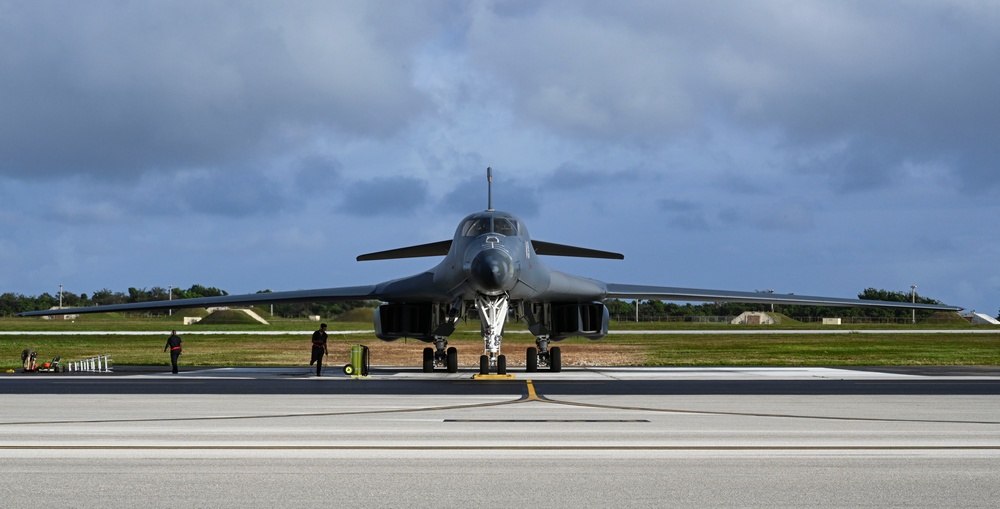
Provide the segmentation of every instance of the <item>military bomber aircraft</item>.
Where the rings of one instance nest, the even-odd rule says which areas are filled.
[[[410,337],[434,345],[423,351],[423,369],[426,373],[441,367],[454,374],[458,369],[457,349],[448,345],[448,337],[455,331],[457,322],[475,312],[480,319],[484,351],[480,358],[480,373],[506,374],[506,356],[500,353],[505,323],[509,318],[525,321],[537,344],[526,351],[526,370],[533,373],[541,367],[561,371],[560,348],[549,344],[576,336],[596,340],[608,335],[609,313],[602,300],[610,298],[690,301],[794,304],[851,307],[880,307],[952,311],[962,309],[955,306],[853,299],[607,283],[549,269],[542,257],[559,256],[624,259],[622,254],[531,239],[525,223],[515,215],[492,208],[492,170],[487,168],[488,209],[465,216],[450,240],[360,255],[357,261],[439,256],[445,257],[435,266],[418,274],[371,285],[121,304],[26,312],[19,316],[31,316],[174,309],[200,307],[354,300],[381,300],[374,316],[375,335],[386,342]]]

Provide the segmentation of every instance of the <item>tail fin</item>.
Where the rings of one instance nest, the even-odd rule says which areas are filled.
[[[488,191],[488,211],[493,211],[492,200],[492,171],[491,167],[487,167]]]

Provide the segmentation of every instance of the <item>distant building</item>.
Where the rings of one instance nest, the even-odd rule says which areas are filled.
[[[769,324],[773,324],[777,323],[773,317],[764,312],[745,312],[730,321],[733,324],[747,324],[752,325]]]
[[[69,314],[65,315],[59,315],[43,316],[42,318],[45,320],[75,320],[79,318],[80,314]],[[53,306],[49,309],[65,309],[65,307]]]
[[[1000,325],[1000,321],[988,315],[982,313],[978,313],[974,310],[970,312],[960,315],[971,323],[975,325],[981,325],[985,324],[994,325]]]

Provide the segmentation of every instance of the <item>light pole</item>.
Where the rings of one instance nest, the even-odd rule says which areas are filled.
[[[916,285],[911,285],[911,304],[915,304],[915,291]],[[912,313],[912,323],[915,324],[915,309],[911,309]]]
[[[172,285],[168,285],[168,301],[172,301]],[[168,316],[172,317],[172,308],[168,310]]]
[[[59,309],[63,309],[63,286],[61,283],[59,286]]]

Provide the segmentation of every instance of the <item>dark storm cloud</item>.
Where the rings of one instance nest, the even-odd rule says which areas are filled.
[[[254,172],[189,171],[180,173],[172,177],[168,182],[161,184],[155,183],[158,178],[142,187],[149,190],[146,195],[160,205],[153,206],[149,203],[133,201],[134,207],[144,214],[156,214],[157,210],[170,214],[179,214],[191,213],[219,216],[245,217],[259,214],[281,212],[291,203],[285,188],[276,184],[265,176]]]
[[[700,231],[707,230],[711,228],[703,207],[696,203],[684,200],[666,198],[657,200],[656,204],[659,211],[663,213],[663,217],[668,225],[681,230],[692,231]]]
[[[366,216],[392,216],[405,217],[413,214],[422,208],[428,201],[428,183],[417,178],[400,176],[391,178],[380,178],[350,183],[344,186],[340,191],[342,202],[334,208],[338,211],[347,215]]]
[[[719,221],[726,227],[748,227],[755,230],[766,231],[803,232],[814,228],[814,221],[812,213],[808,208],[794,204],[769,204],[764,206],[736,208],[728,207],[719,212]]]
[[[533,184],[529,184],[509,178],[501,178],[499,174],[495,172],[492,190],[492,203],[494,209],[510,212],[519,216],[528,217],[537,216],[540,210],[540,201],[548,190]],[[443,197],[439,205],[440,209],[458,215],[463,215],[487,209],[489,202],[489,193],[486,179],[481,176],[471,176],[455,183],[454,189]]]
[[[634,181],[643,177],[641,170],[635,169],[589,169],[580,165],[571,163],[565,163],[557,168],[540,183],[543,188],[557,188],[563,191],[575,191],[589,188],[604,189],[610,185],[619,185]]]
[[[383,137],[403,129],[424,107],[424,100],[409,84],[404,47],[420,34],[415,29],[398,29],[368,12],[370,3],[306,3],[307,9],[280,9],[278,4],[211,2],[52,2],[6,4],[0,22],[0,131],[0,174],[32,179],[84,171],[93,176],[125,176],[153,170],[241,164],[304,143],[322,135]],[[404,7],[397,10],[416,14]]]
[[[469,39],[475,59],[512,86],[514,105],[520,118],[568,135],[652,146],[711,129],[713,122],[727,122],[749,131],[774,130],[784,138],[788,155],[829,151],[831,146],[841,147],[841,152],[829,154],[838,187],[846,190],[882,185],[903,164],[945,163],[957,173],[968,188],[997,173],[1000,148],[1000,77],[1000,7],[988,2],[735,2],[647,3],[624,9],[602,2],[548,2],[528,19],[487,11],[479,13]],[[502,45],[491,42],[515,31],[519,35]]]
[[[33,198],[6,199],[3,204],[12,209],[38,209],[43,217],[65,224],[81,225],[125,222],[157,217],[188,217],[202,215],[238,218],[302,210],[310,204],[328,202],[339,197],[340,174],[336,160],[318,156],[309,156],[281,167],[237,168],[225,171],[216,169],[182,170],[166,173],[149,173],[133,181],[104,181],[96,186],[94,179],[86,176],[75,176],[52,182],[6,180],[3,188],[24,189],[19,195]]]
[[[324,197],[336,193],[340,179],[342,164],[333,158],[316,155],[309,155],[290,165],[294,172],[294,193],[306,200],[309,196]]]

